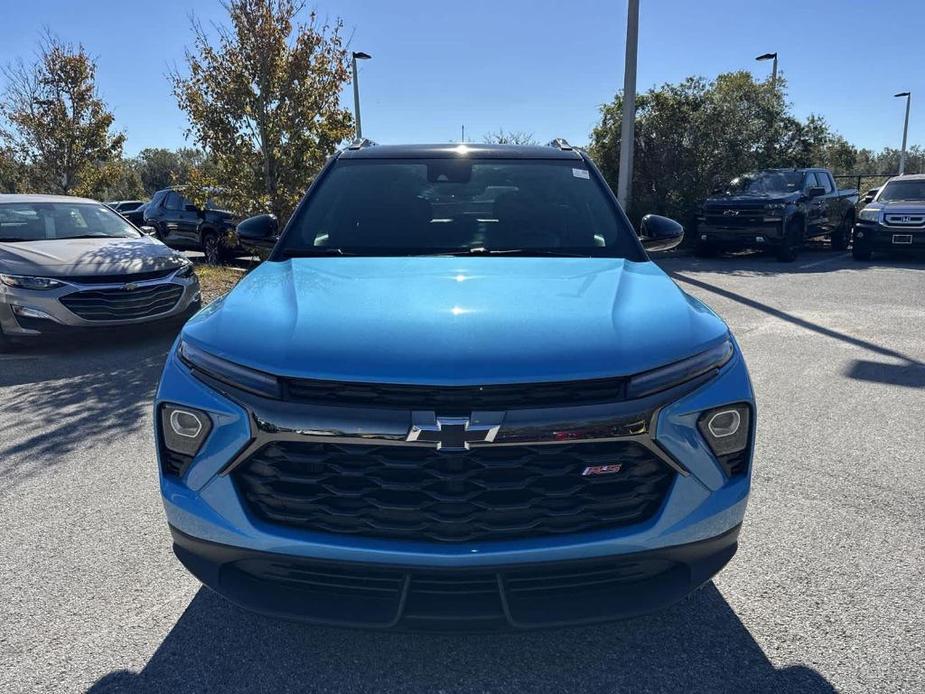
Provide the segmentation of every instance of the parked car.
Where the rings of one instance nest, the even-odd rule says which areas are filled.
[[[104,203],[116,212],[123,214],[134,211],[143,205],[145,201],[137,200],[125,200],[121,201],[112,201]]]
[[[736,177],[726,188],[704,202],[698,219],[696,253],[703,256],[715,255],[718,251],[748,248],[768,248],[774,250],[780,261],[794,261],[806,239],[829,236],[833,249],[842,250],[847,248],[855,218],[855,207],[859,194],[855,189],[838,190],[829,171],[822,169],[768,169]]]
[[[8,347],[11,340],[23,341],[33,338],[104,327],[123,326],[188,316],[199,308],[201,301],[199,284],[190,261],[156,240],[141,233],[110,209],[96,201],[72,197],[43,195],[0,195],[0,350]]]
[[[122,216],[139,228],[145,225],[144,218],[144,213],[147,207],[147,203],[144,203],[136,208],[129,211],[121,212]]]
[[[643,613],[679,600],[720,570],[734,554],[749,492],[755,424],[754,396],[743,357],[726,324],[704,304],[683,292],[645,253],[679,244],[684,230],[674,221],[648,214],[636,234],[589,157],[561,142],[547,148],[505,145],[355,146],[332,158],[280,235],[273,216],[252,217],[237,226],[242,241],[274,250],[228,294],[189,322],[167,358],[154,408],[162,498],[179,560],[200,580],[237,604],[265,613],[324,623],[407,629],[525,628],[592,622]]]
[[[244,252],[231,241],[238,217],[231,212],[216,208],[211,202],[201,209],[183,195],[182,190],[171,188],[156,192],[144,209],[144,224],[154,228],[157,238],[172,248],[201,250],[209,264],[218,264],[235,255],[239,255]]]
[[[869,260],[875,251],[897,252],[925,250],[925,174],[894,177],[881,187],[873,201],[860,211],[857,223],[854,227],[852,253],[857,260]]]

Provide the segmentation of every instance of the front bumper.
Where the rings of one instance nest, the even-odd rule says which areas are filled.
[[[783,243],[782,221],[738,227],[727,227],[700,223],[697,227],[696,238],[699,243],[724,248],[749,248],[772,247]]]
[[[68,282],[63,287],[51,290],[33,290],[10,287],[0,283],[0,328],[6,337],[19,338],[36,338],[80,331],[129,326],[164,320],[177,319],[188,315],[201,305],[201,295],[198,279],[194,274],[184,278],[175,273],[166,277],[134,283],[139,295],[153,288],[176,287],[180,290],[176,302],[166,310],[142,317],[110,320],[88,320],[78,315],[61,302],[73,295],[89,292],[113,291],[126,287],[124,282],[110,284],[102,283],[87,284]]]
[[[273,614],[323,622],[418,628],[431,617],[407,621],[404,608],[369,607],[376,616],[343,614],[343,605],[324,615],[316,612],[303,584],[292,586],[291,575],[329,573],[327,567],[342,567],[349,577],[373,570],[371,577],[410,582],[389,600],[411,600],[416,575],[442,583],[458,573],[478,575],[489,602],[501,600],[503,609],[479,626],[538,626],[608,619],[648,611],[674,601],[710,578],[735,553],[735,532],[743,520],[750,486],[751,449],[745,471],[729,477],[699,434],[696,421],[704,410],[741,401],[754,405],[753,392],[740,351],[711,379],[685,387],[655,409],[645,437],[679,468],[658,511],[646,521],[623,527],[543,537],[448,543],[380,538],[308,530],[268,522],[252,512],[228,470],[268,440],[292,440],[382,443],[388,436],[400,446],[410,427],[410,412],[389,412],[276,403],[205,385],[178,359],[174,349],[168,357],[154,408],[168,402],[208,411],[214,426],[199,453],[181,475],[167,474],[161,459],[161,488],[168,522],[173,529],[178,556],[204,583],[242,605]],[[521,570],[549,575],[585,564],[622,575],[607,596],[594,595],[594,601],[608,602],[600,614],[584,615],[567,591],[554,594],[564,607],[544,603],[549,619],[507,599],[504,581],[522,578]],[[558,435],[545,444],[575,443],[577,431],[587,439],[612,435],[624,422],[616,404],[509,411],[495,441],[502,444],[546,431]],[[455,620],[437,610],[431,621],[445,625]],[[642,575],[632,574],[640,560]]]
[[[925,229],[915,228],[889,227],[875,222],[858,222],[853,228],[853,242],[856,247],[865,247],[871,250],[895,252],[906,252],[925,251]]]

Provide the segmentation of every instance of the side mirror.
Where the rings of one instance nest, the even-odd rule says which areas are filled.
[[[151,226],[141,226],[139,228],[142,233],[149,236],[156,236],[156,229]]]
[[[639,230],[639,238],[644,248],[648,251],[659,251],[672,249],[681,243],[684,233],[682,225],[670,218],[652,214],[648,214],[642,218]]]
[[[808,197],[812,198],[819,197],[825,195],[826,191],[824,187],[820,186],[813,186],[808,189],[807,193]]]
[[[195,204],[185,204],[184,207],[184,211],[189,212],[198,213],[199,211]]]
[[[278,222],[276,216],[271,214],[263,214],[248,218],[238,223],[235,233],[241,246],[263,249],[272,249],[278,239]]]

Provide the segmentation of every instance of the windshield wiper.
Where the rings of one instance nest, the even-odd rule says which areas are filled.
[[[573,251],[557,249],[525,248],[499,249],[487,249],[483,247],[475,247],[462,252],[454,253],[454,255],[490,255],[523,256],[578,257],[591,257],[595,254],[590,251]]]
[[[319,257],[328,256],[353,256],[359,254],[334,247],[316,247],[300,249],[298,248],[288,249],[284,249],[280,252],[284,257],[291,258]]]

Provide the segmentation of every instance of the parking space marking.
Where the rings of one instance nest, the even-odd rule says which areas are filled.
[[[814,267],[834,261],[848,256],[848,253],[841,253],[841,254],[834,256],[829,257],[822,260],[817,261],[805,264],[798,266],[798,269],[806,269]]]

